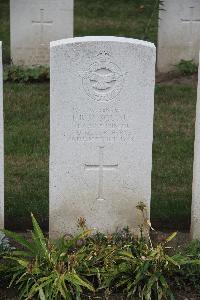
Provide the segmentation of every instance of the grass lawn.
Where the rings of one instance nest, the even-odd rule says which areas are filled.
[[[30,212],[34,212],[35,216],[38,216],[44,227],[48,222],[48,157],[49,135],[49,84],[11,84],[9,83],[4,85],[5,139],[5,214],[7,227],[19,226],[19,228],[24,228],[24,224],[29,227],[30,221]]]
[[[0,41],[4,42],[3,43],[3,59],[4,63],[8,63],[10,60],[10,46],[9,42],[10,40],[9,15],[9,1],[7,0],[0,0]]]
[[[4,89],[5,135],[5,201],[6,223],[7,227],[22,229],[30,227],[30,212],[32,211],[45,228],[48,224],[48,180],[49,126],[49,84],[27,84],[5,83]],[[161,85],[156,87],[154,135],[152,184],[152,204],[151,215],[153,223],[156,227],[188,228],[190,219],[193,152],[196,87],[188,85],[177,85],[169,86]],[[155,2],[150,0],[75,0],[75,36],[90,35],[113,35],[143,38],[156,42],[157,17],[154,13],[149,30],[146,30]],[[9,62],[9,21],[8,0],[0,0],[0,38],[4,43],[4,63]]]
[[[189,228],[190,222],[190,216],[192,181],[193,155],[194,132],[196,97],[196,88],[191,86],[174,85],[174,86],[156,86],[155,109],[154,136],[153,153],[152,193],[152,206],[151,215],[153,223],[161,227],[184,229]]]

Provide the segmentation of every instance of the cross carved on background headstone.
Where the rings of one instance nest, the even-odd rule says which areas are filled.
[[[194,6],[190,6],[189,8],[190,10],[190,14],[188,18],[183,18],[181,19],[182,23],[185,23],[189,25],[190,27],[190,39],[189,43],[192,47],[193,37],[194,25],[197,24],[199,24],[200,26],[200,16],[199,18],[195,18],[194,16],[194,12],[195,8]]]
[[[32,20],[32,24],[35,25],[39,25],[40,27],[40,43],[42,46],[44,34],[44,26],[48,26],[53,24],[53,21],[45,21],[44,14],[44,9],[40,9],[40,20]]]

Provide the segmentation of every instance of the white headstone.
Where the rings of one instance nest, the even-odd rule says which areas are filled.
[[[136,211],[136,205],[142,200],[150,210],[151,183],[152,153],[154,98],[155,62],[155,48],[153,44],[146,42],[132,39],[112,37],[83,37],[58,41],[51,43],[51,114],[50,155],[50,236],[56,236],[67,232],[72,233],[77,229],[77,221],[79,217],[85,218],[89,227],[93,227],[105,232],[110,232],[127,225],[131,228],[137,228],[141,221],[140,215]]]
[[[3,83],[2,64],[2,42],[0,42],[0,228],[3,228],[4,226],[4,143],[3,138],[4,134],[3,123],[4,125],[3,118]]]
[[[196,109],[196,115],[195,134],[194,153],[193,174],[193,181],[192,202],[191,223],[191,235],[193,239],[200,239],[200,66],[199,69],[199,76],[198,91]]]
[[[178,64],[182,60],[192,60],[197,63],[199,58],[200,40],[200,0],[163,0],[163,5],[160,6],[159,20],[158,43],[158,54],[157,67],[159,72],[166,72],[170,71],[174,69],[174,65]]]
[[[29,66],[34,65],[49,65],[49,49],[51,41],[65,38],[69,38],[73,36],[73,0],[10,0],[10,18],[11,40],[11,58],[13,63],[17,65],[25,65]]]

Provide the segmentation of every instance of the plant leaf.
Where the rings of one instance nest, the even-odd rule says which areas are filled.
[[[10,231],[6,230],[2,230],[6,235],[7,236],[15,241],[26,248],[32,252],[34,252],[33,249],[32,244],[29,242],[24,238],[22,236]]]
[[[44,255],[46,258],[48,255],[48,249],[46,244],[46,240],[40,227],[38,223],[32,213],[31,216],[34,230],[33,235],[33,237],[37,245],[40,249],[38,249],[38,251],[42,251],[41,255]]]
[[[46,300],[46,298],[42,288],[40,288],[39,291],[40,300]]]
[[[173,239],[174,239],[177,234],[177,232],[172,233],[169,237],[167,237],[165,242],[169,242]]]

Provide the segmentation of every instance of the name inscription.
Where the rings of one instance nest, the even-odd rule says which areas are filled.
[[[102,109],[100,108],[95,111],[95,113],[91,111],[83,112],[74,107],[72,117],[72,130],[70,135],[68,138],[69,141],[78,142],[102,142],[100,143],[109,142],[125,142],[125,143],[134,141],[134,132],[132,128],[130,130],[130,126],[127,114],[123,113],[117,108],[112,109],[108,108]]]

